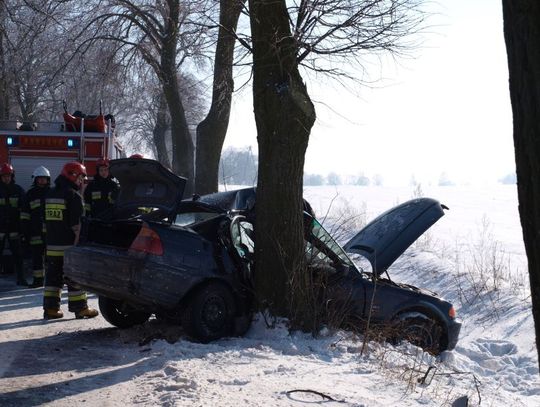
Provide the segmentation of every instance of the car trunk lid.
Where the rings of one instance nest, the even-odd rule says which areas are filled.
[[[348,242],[344,245],[344,249],[348,252],[359,254],[367,258],[371,264],[374,273],[378,276],[390,267],[399,256],[426,231],[444,215],[443,209],[449,209],[434,199],[428,198],[420,198],[408,201],[389,210],[380,215],[369,223]]]
[[[112,160],[110,166],[110,172],[120,183],[121,188],[116,203],[116,208],[145,207],[158,208],[164,211],[170,215],[175,211],[182,198],[186,183],[186,179],[178,176],[173,173],[158,162],[154,160],[134,158],[120,159]]]

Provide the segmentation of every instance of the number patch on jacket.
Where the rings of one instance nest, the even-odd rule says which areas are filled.
[[[45,211],[45,215],[46,221],[62,221],[63,219],[63,211],[60,209],[53,209],[47,208]]]

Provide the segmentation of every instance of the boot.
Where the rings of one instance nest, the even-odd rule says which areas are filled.
[[[56,319],[63,318],[63,313],[61,310],[57,309],[45,309],[44,312],[44,319],[50,320],[51,319]]]
[[[93,318],[99,315],[99,313],[96,309],[90,308],[87,307],[80,311],[76,312],[75,311],[75,315],[76,319]]]
[[[43,287],[43,278],[36,277],[38,278],[34,278],[32,283],[28,286],[31,288],[34,288]]]

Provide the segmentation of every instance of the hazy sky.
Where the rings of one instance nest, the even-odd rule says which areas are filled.
[[[364,174],[370,177],[377,173],[383,176],[385,185],[408,184],[412,175],[423,184],[436,184],[443,172],[455,183],[494,182],[515,169],[513,150],[511,109],[508,88],[508,75],[503,30],[501,2],[496,0],[447,0],[431,5],[429,9],[437,14],[429,19],[431,27],[423,37],[423,46],[413,53],[413,57],[372,67],[372,78],[385,77],[373,87],[363,87],[349,92],[338,85],[313,83],[307,78],[308,91],[316,104],[317,121],[312,131],[306,158],[305,172],[326,174],[332,171],[343,174]],[[256,133],[252,111],[251,90],[244,90],[235,100],[226,145],[244,146],[253,145],[256,152]]]

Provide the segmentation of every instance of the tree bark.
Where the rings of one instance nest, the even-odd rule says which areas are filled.
[[[297,51],[290,32],[287,8],[284,0],[249,0],[253,50],[253,92],[259,151],[256,222],[255,287],[261,309],[267,308],[275,315],[291,315],[291,306],[297,293],[292,289],[295,281],[302,278],[304,257],[302,180],[305,153],[308,143],[310,131],[315,121],[315,110],[299,72],[296,57]]]
[[[167,104],[163,93],[159,98],[159,103],[156,115],[156,123],[153,130],[153,140],[157,159],[160,163],[168,168],[171,168],[168,150],[166,143],[166,134],[170,127],[167,115]]]
[[[162,83],[164,95],[169,108],[171,123],[172,153],[173,153],[172,162],[173,171],[177,174],[187,178],[187,182],[185,190],[185,195],[189,195],[193,192],[194,180],[194,150],[193,141],[188,127],[184,108],[179,89],[178,82],[176,64],[176,57],[179,27],[179,0],[168,0],[169,6],[169,14],[165,28],[166,35],[163,41],[161,52],[161,59],[160,64],[161,70],[158,74]]]
[[[228,127],[230,114],[232,93],[234,89],[233,70],[234,47],[236,39],[234,35],[242,8],[246,0],[220,0],[220,25],[216,47],[214,67],[213,90],[212,100],[208,116],[197,126],[196,151],[196,172],[195,191],[200,195],[217,192],[218,188],[218,173],[220,157]]]
[[[533,317],[534,319],[537,350],[540,356],[540,188],[540,23],[540,2],[536,0],[503,0],[504,33],[507,51],[510,82],[510,92],[513,115],[513,128],[518,190],[519,210],[528,264]]]

